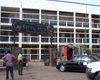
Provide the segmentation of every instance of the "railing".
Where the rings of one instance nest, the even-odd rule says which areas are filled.
[[[41,14],[41,19],[45,19],[52,20],[57,20],[57,15],[45,14]]]
[[[92,43],[100,43],[100,39],[98,38],[92,38]]]
[[[37,36],[32,37],[34,36],[25,36],[23,37],[22,38],[22,42],[39,42],[39,37]],[[49,42],[47,43],[51,42],[51,38],[49,37],[41,37],[41,41],[42,43],[47,42]],[[57,42],[57,38],[55,37],[54,36],[52,42]]]
[[[1,11],[1,13],[5,13],[14,14],[19,14],[21,12],[17,12],[13,11],[15,12],[11,11]]]
[[[92,48],[92,50],[100,50],[100,48]]]
[[[34,22],[38,22],[39,24],[39,19],[33,19],[23,18],[24,21]],[[53,25],[57,25],[57,20],[49,20],[50,24]],[[42,18],[41,23],[45,23],[47,21],[43,19]]]
[[[72,21],[59,20],[59,26],[63,26],[74,27],[74,22]],[[20,18],[8,17],[1,17],[1,23],[11,23],[11,20],[14,19],[18,19]],[[76,27],[89,27],[89,23],[87,22],[76,22]],[[39,22],[39,19],[33,19],[27,18],[23,18],[23,20],[31,22]],[[100,23],[92,23],[92,28],[100,28]],[[57,25],[57,20],[49,20],[50,22],[50,24],[55,25]],[[47,20],[43,19],[40,21],[44,22]]]
[[[59,23],[60,26],[63,26],[74,27],[74,22],[72,21],[68,21],[60,20]],[[88,28],[89,27],[89,23],[87,22],[76,22],[76,27],[87,27]]]
[[[59,20],[59,26],[63,26],[74,27],[74,22],[72,21]],[[1,17],[1,23],[11,23],[11,20],[14,19],[18,19],[20,18],[8,17]],[[76,27],[89,27],[89,23],[83,22],[76,22]],[[27,18],[23,18],[24,21],[35,22],[39,22],[39,19],[33,19]],[[57,25],[57,20],[49,20],[50,24],[53,25]],[[93,28],[100,28],[100,24],[93,24],[93,26],[92,24]],[[41,20],[43,24],[45,22],[47,21],[44,19]]]
[[[92,28],[100,28],[100,23],[93,23],[92,26]]]
[[[39,42],[39,37],[37,36],[32,37],[34,36],[23,36],[22,38],[22,42]]]
[[[23,13],[23,17],[25,18],[32,19],[39,19],[39,14],[35,13]]]
[[[39,36],[22,36],[22,42],[39,42]],[[0,42],[13,42],[14,40],[14,36],[10,36],[9,34],[9,36],[5,35],[0,35]],[[51,37],[43,37],[42,35],[41,40],[41,42],[44,43],[50,43],[52,39],[52,42],[57,43],[57,37],[53,37],[51,40]],[[68,38],[64,37],[60,37],[59,40],[60,43],[74,43],[74,38],[72,37],[66,37]],[[89,43],[89,39],[87,38],[77,38],[76,41],[76,43]],[[93,40],[92,38],[92,43],[100,43],[100,39],[94,38]],[[17,35],[15,38],[16,43],[17,42],[19,41],[19,37]]]
[[[8,17],[1,17],[1,23],[11,23],[11,20],[14,19],[18,19],[20,18]]]
[[[46,23],[47,22],[51,24],[52,25],[57,25],[57,20],[49,20],[43,19],[42,18],[41,23]]]
[[[39,36],[22,36],[22,42],[39,42]],[[13,42],[14,40],[14,36],[8,35],[0,35],[0,42]],[[60,43],[71,43],[69,42],[74,43],[74,38],[69,37],[65,38],[67,37],[60,37],[59,40]],[[76,43],[89,43],[89,38],[76,38]],[[49,42],[47,43],[51,42],[51,37],[43,37],[42,35],[41,40],[41,42],[44,43],[45,42]],[[98,38],[92,38],[92,43],[100,43],[100,39]],[[56,43],[57,41],[57,37],[53,37],[52,42]],[[15,42],[18,42],[19,40],[19,36],[15,36]]]
[[[33,22],[39,22],[39,19],[35,19],[23,18],[24,21]]]
[[[89,43],[89,38],[76,38],[76,43]]]
[[[14,40],[14,36],[6,35],[0,35],[0,42],[13,42]],[[15,37],[15,42],[18,42],[18,36]]]
[[[59,26],[65,26],[74,27],[74,22],[73,21],[69,21],[59,20]]]
[[[74,38],[69,37],[65,38],[67,37],[60,37],[59,40],[60,43],[74,43]]]
[[[41,37],[41,42],[49,42],[50,44],[51,40],[51,37]],[[52,42],[57,42],[57,37],[53,37]]]
[[[76,22],[76,27],[89,27],[89,23],[87,22]]]

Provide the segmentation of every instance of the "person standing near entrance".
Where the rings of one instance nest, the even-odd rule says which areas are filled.
[[[21,51],[18,56],[18,74],[21,75],[22,75],[23,67],[22,55]]]
[[[16,58],[9,50],[6,55],[2,57],[2,61],[3,59],[6,63],[6,80],[9,80],[9,70],[11,75],[12,80],[14,80],[13,65],[13,60],[17,59]]]

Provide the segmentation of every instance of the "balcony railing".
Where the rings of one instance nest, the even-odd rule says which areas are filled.
[[[24,21],[33,22],[39,22],[39,19],[35,19],[23,18]]]
[[[100,39],[98,38],[92,38],[92,43],[100,43]]]
[[[89,38],[76,38],[76,43],[89,43]]]
[[[59,23],[60,26],[63,26],[74,27],[74,22],[72,21],[68,21],[60,20]],[[1,19],[1,23],[11,23],[11,20],[14,19],[18,19],[20,18],[16,18],[10,17],[12,18],[8,17],[2,17]],[[76,27],[89,27],[89,23],[83,22],[76,22]],[[27,18],[23,18],[23,20],[31,22],[39,22],[39,19],[33,19]],[[53,25],[57,25],[57,20],[49,20],[50,24]],[[100,24],[93,24],[93,26],[92,24],[93,28],[98,28],[96,27],[100,28]],[[41,19],[42,23],[46,22],[47,21],[42,19],[42,21]]]
[[[87,22],[88,23],[84,22],[76,22],[76,27],[89,27],[89,23]]]
[[[74,27],[74,22],[72,21],[59,20],[59,26],[63,26]],[[20,18],[8,17],[1,17],[0,20],[1,18],[1,23],[11,23],[11,20],[14,19],[18,19]],[[88,28],[89,27],[89,23],[87,22],[76,22],[76,27],[87,27]],[[23,20],[31,22],[39,22],[39,19],[33,19],[27,18],[23,18]],[[100,23],[92,23],[92,28],[100,28]],[[57,20],[49,20],[50,22],[50,24],[55,25],[57,25]],[[40,21],[44,22],[47,21],[43,19]]]
[[[14,40],[14,36],[6,35],[0,35],[0,42],[13,42]],[[15,37],[15,42],[18,42],[18,36]]]
[[[68,21],[60,20],[59,23],[60,26],[65,26],[74,27],[74,22],[72,21]]]
[[[11,20],[13,19],[17,19],[19,18],[9,17],[1,17],[1,23],[11,23]]]
[[[37,36],[32,37],[34,36],[23,36],[22,38],[22,42],[39,42],[39,37]]]
[[[52,25],[57,25],[57,20],[48,20],[48,21],[44,19],[43,20],[42,18],[41,23],[46,23],[47,22],[51,24]]]
[[[67,37],[60,37],[59,40],[60,43],[74,43],[74,38],[69,37],[65,38]]]
[[[37,36],[22,36],[22,42],[39,42],[39,37]],[[14,40],[14,36],[8,35],[0,35],[0,42],[13,42]],[[74,38],[72,37],[66,37],[68,38],[64,37],[60,37],[59,40],[60,43],[74,43]],[[89,38],[76,38],[76,43],[89,43]],[[51,38],[49,37],[43,37],[42,35],[41,40],[41,42],[44,43],[50,43],[51,42]],[[100,39],[98,38],[92,38],[92,43],[100,43]],[[53,37],[52,42],[57,43],[57,37]],[[19,40],[19,36],[15,36],[15,42],[18,42]]]
[[[41,37],[41,42],[49,42],[50,44],[51,40],[51,37]],[[55,42],[53,43],[57,42],[57,37],[53,37],[52,40],[52,42]]]
[[[92,28],[100,28],[100,23],[93,23],[92,26]]]
[[[23,37],[22,38],[22,42],[39,42],[39,37],[37,36],[32,37],[34,36],[25,36]],[[41,42],[44,43],[45,42],[46,43],[50,43],[51,42],[51,38],[49,37],[41,37]],[[53,37],[52,43],[53,42],[57,42],[57,37]]]

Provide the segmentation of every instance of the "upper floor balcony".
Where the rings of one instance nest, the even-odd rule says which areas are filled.
[[[9,24],[7,25],[11,24],[12,19],[18,19],[20,18],[8,17],[2,17],[0,18],[1,20],[0,19],[1,23],[4,23],[4,25],[7,24]]]
[[[100,43],[100,39],[98,38],[92,38],[92,43]]]
[[[0,35],[0,42],[14,42],[15,39],[15,42],[18,42],[19,40],[18,36],[17,36],[14,38],[14,36],[6,35]]]
[[[85,27],[89,28],[89,23],[87,22],[76,22],[76,27]]]
[[[89,38],[76,38],[76,43],[89,43]]]
[[[39,36],[22,36],[22,42],[25,43],[37,43],[35,42],[40,43],[38,42],[45,43],[51,43],[51,37],[43,37],[43,35],[39,41]],[[14,36],[8,35],[0,35],[0,42],[14,42]],[[59,37],[59,43],[74,43],[74,38],[72,37]],[[88,38],[76,38],[76,43],[90,43],[90,39]],[[100,39],[98,38],[92,38],[92,43],[96,43],[94,44],[100,43]],[[53,43],[57,43],[57,37],[53,37],[52,41]],[[19,42],[19,36],[15,36],[15,42]]]
[[[100,23],[93,23],[92,25],[92,29],[93,28],[99,29],[98,28],[100,29]]]
[[[74,22],[72,21],[59,20],[59,21],[59,26],[70,27],[74,27]],[[18,19],[20,18],[8,17],[2,17],[0,18],[1,20],[0,19],[1,23],[7,24],[5,23],[9,24],[7,23],[11,24],[12,19]],[[89,28],[89,23],[87,22],[76,22],[75,25],[75,27],[79,27],[84,28],[84,27]],[[23,18],[23,20],[31,22],[39,22],[39,19],[35,19]],[[92,23],[92,28],[98,29],[99,27],[100,29],[100,23]],[[58,20],[57,22],[57,20],[49,20],[49,23],[52,25],[57,25]],[[44,22],[46,21],[42,19],[41,22],[45,23]]]

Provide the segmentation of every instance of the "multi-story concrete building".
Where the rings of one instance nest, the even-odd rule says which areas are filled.
[[[5,54],[4,53],[5,48],[8,48],[13,46],[13,40],[14,36],[12,30],[12,25],[11,20],[14,19],[24,20],[26,21],[43,23],[44,22],[48,22],[54,26],[54,36],[53,45],[57,46],[58,49],[59,47],[59,46],[63,45],[65,46],[69,44],[73,44],[76,47],[84,45],[91,50],[92,50],[92,54],[99,54],[100,50],[100,10],[100,6],[96,5],[83,4],[79,3],[63,2],[52,0],[0,0],[0,54],[1,56]],[[43,59],[48,51],[48,49],[51,43],[50,42],[50,37],[46,36],[43,36],[35,34],[16,33],[15,35],[16,39],[15,46],[17,47],[21,47],[24,55],[29,55],[31,60],[39,60]]]

